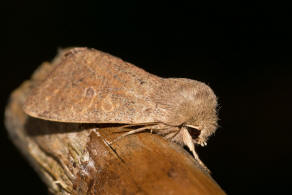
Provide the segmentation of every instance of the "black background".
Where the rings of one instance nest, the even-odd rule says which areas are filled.
[[[254,2],[250,4],[239,2],[196,3],[192,4],[180,1],[174,3],[170,2],[112,1],[40,1],[36,2],[20,1],[10,1],[1,5],[1,118],[10,92],[28,78],[33,71],[41,62],[51,60],[56,53],[57,49],[72,46],[84,46],[96,48],[120,57],[154,74],[165,77],[185,77],[203,81],[211,86],[219,98],[220,108],[220,128],[210,140],[207,147],[199,149],[200,157],[212,171],[212,175],[222,188],[229,194],[266,194],[270,193],[283,194],[290,186],[291,182],[288,177],[291,172],[291,125],[289,124],[291,116],[291,74],[290,67],[292,62],[291,53],[292,49],[290,9],[288,5],[263,2]],[[47,194],[47,189],[10,141],[2,123],[0,143],[1,151],[1,192],[6,189],[8,194]]]

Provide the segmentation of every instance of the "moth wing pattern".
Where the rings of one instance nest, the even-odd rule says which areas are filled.
[[[152,75],[141,69],[116,57],[110,55],[97,50],[84,48],[75,48],[65,53],[60,63],[37,88],[33,89],[32,93],[27,99],[24,106],[24,111],[31,116],[47,120],[63,122],[94,123],[138,123],[157,122],[154,116],[161,116],[165,115],[163,109],[159,109],[157,105],[150,99],[155,92],[154,86],[160,85],[162,78]]]

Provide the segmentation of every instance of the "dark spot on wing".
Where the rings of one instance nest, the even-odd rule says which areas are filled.
[[[94,96],[95,92],[93,88],[90,87],[86,89],[86,94],[85,92],[86,97],[90,97]]]

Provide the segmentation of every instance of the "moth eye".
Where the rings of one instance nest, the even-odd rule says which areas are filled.
[[[186,126],[187,129],[193,139],[194,139],[198,138],[201,132],[201,131],[195,128],[190,127]]]

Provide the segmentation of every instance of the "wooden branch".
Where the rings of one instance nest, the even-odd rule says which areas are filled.
[[[16,145],[49,188],[50,192],[54,194],[205,194],[225,194],[212,178],[205,172],[200,167],[190,154],[185,151],[181,147],[167,141],[160,136],[148,133],[142,133],[128,136],[110,145],[109,142],[119,136],[124,129],[119,126],[114,127],[109,125],[84,124],[53,122],[29,117],[23,112],[22,107],[25,100],[32,88],[40,83],[46,76],[58,63],[58,57],[51,63],[44,63],[34,74],[31,80],[25,82],[16,90],[12,94],[5,115],[5,123],[12,141]]]

